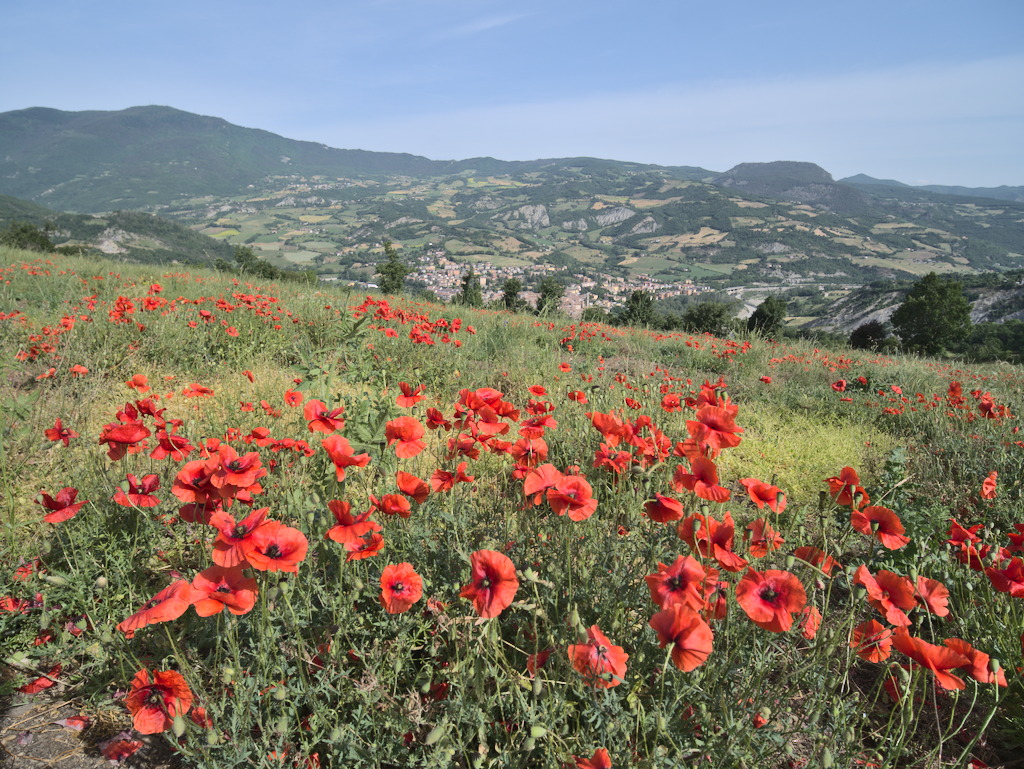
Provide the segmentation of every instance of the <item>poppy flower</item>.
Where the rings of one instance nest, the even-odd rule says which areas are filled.
[[[1019,557],[1014,556],[1001,565],[1001,568],[991,567],[985,568],[985,572],[989,579],[994,589],[1000,592],[1008,593],[1013,597],[1024,598],[1024,561]]]
[[[133,422],[125,423],[113,423],[105,425],[102,429],[98,444],[108,444],[108,455],[111,460],[118,461],[128,453],[129,449],[133,448],[151,434],[149,429],[140,422]]]
[[[478,550],[471,554],[471,575],[470,582],[460,590],[460,597],[470,599],[481,618],[495,618],[512,603],[519,586],[514,564],[506,555],[492,550]]]
[[[892,550],[898,549],[909,543],[910,539],[904,534],[905,530],[898,516],[890,509],[879,506],[868,506],[861,509],[853,509],[851,513],[851,526],[860,533],[874,537],[886,548]]]
[[[905,612],[917,606],[914,585],[906,578],[886,570],[881,570],[873,576],[865,565],[860,565],[854,575],[854,583],[866,587],[868,603],[882,614],[890,624],[902,627],[910,627],[911,621]]]
[[[685,513],[681,502],[673,498],[656,493],[654,500],[650,500],[645,503],[644,508],[647,515],[651,520],[657,523],[665,523],[681,519]]]
[[[736,407],[720,407],[707,405],[700,408],[697,412],[697,419],[687,421],[687,429],[693,439],[699,443],[707,445],[712,449],[715,457],[723,448],[730,448],[738,446],[742,439],[739,434],[745,430],[735,424]]]
[[[333,434],[322,440],[321,444],[327,453],[329,458],[335,466],[336,478],[338,482],[344,481],[346,476],[346,468],[354,466],[359,467],[366,467],[372,459],[366,454],[354,455],[354,450],[347,439],[337,434]]]
[[[567,394],[568,399],[579,403],[584,404],[588,403],[588,399],[587,395],[583,391],[575,390],[571,391]]]
[[[267,475],[267,470],[262,466],[259,452],[251,452],[241,456],[229,445],[225,443],[219,445],[216,452],[207,462],[210,485],[215,488],[218,495],[225,499],[237,498],[240,491],[253,489],[257,480]]]
[[[403,381],[398,384],[402,392],[396,399],[396,404],[401,408],[408,408],[414,405],[423,399],[422,393],[425,389],[425,385],[421,384],[414,389],[407,383]]]
[[[745,527],[744,539],[749,541],[748,554],[753,558],[761,558],[767,556],[769,552],[779,549],[784,544],[784,540],[768,521],[760,517]]]
[[[334,516],[337,523],[326,532],[325,537],[341,544],[355,541],[370,531],[381,531],[380,524],[370,519],[371,509],[354,517],[351,513],[351,505],[348,501],[332,500],[328,502],[328,507]]]
[[[997,479],[998,473],[993,470],[982,483],[981,496],[982,499],[989,500],[994,499],[997,495]]]
[[[586,758],[577,756],[573,756],[577,769],[611,769],[612,765],[608,752],[605,748],[598,748],[590,758]]]
[[[345,429],[345,420],[340,416],[344,411],[344,407],[340,406],[328,411],[325,403],[319,400],[311,399],[304,404],[304,417],[308,423],[308,431],[313,432],[320,432],[328,434]]]
[[[62,669],[62,665],[58,663],[49,670],[46,675],[40,676],[17,688],[17,691],[26,694],[35,694],[52,687],[57,684],[57,679]]]
[[[684,489],[692,491],[699,497],[706,500],[721,503],[727,501],[732,493],[727,489],[718,485],[718,478],[716,466],[711,460],[705,457],[695,457],[690,462],[690,473],[686,472],[683,465],[679,465],[675,470],[671,483],[673,489],[681,493]]]
[[[528,655],[526,664],[528,672],[531,678],[535,677],[538,670],[545,665],[553,650],[549,647],[536,653]]]
[[[452,422],[444,418],[443,414],[436,408],[431,407],[427,409],[426,420],[426,424],[427,428],[434,430],[442,428],[446,431],[452,430]]]
[[[69,370],[72,376],[79,377],[83,377],[89,373],[89,369],[84,366],[80,364],[72,365]]]
[[[384,549],[384,541],[383,537],[378,530],[372,530],[365,533],[354,539],[345,541],[344,546],[348,553],[346,559],[347,562],[369,558],[378,554]]]
[[[423,582],[410,563],[401,563],[396,565],[389,565],[384,568],[380,581],[381,588],[380,603],[389,614],[396,614],[405,612],[422,597]]]
[[[66,448],[69,444],[70,440],[79,437],[78,433],[71,429],[63,426],[60,417],[55,419],[54,426],[45,430],[44,434],[47,439],[54,442],[62,442]]]
[[[184,614],[191,602],[191,587],[185,579],[179,579],[169,585],[144,604],[140,610],[117,625],[117,629],[124,633],[127,638],[133,638],[135,631],[152,624],[174,620]]]
[[[97,748],[104,758],[112,762],[122,762],[129,758],[145,745],[142,741],[131,738],[131,733],[127,731],[123,731],[110,739],[97,744]]]
[[[876,620],[870,620],[861,623],[853,628],[849,645],[861,659],[871,662],[882,662],[890,656],[892,644],[892,630],[884,626]]]
[[[593,426],[603,436],[605,441],[610,447],[617,447],[624,437],[626,432],[624,423],[617,417],[612,414],[607,414],[595,411],[584,414],[590,419]]]
[[[213,566],[197,574],[191,584],[190,600],[197,614],[202,617],[211,616],[219,613],[226,607],[233,615],[244,615],[254,607],[257,592],[257,581],[243,576],[242,567],[229,568],[218,566]]]
[[[152,683],[148,670],[143,669],[138,672],[132,682],[125,703],[133,717],[133,728],[141,734],[156,734],[167,730],[172,724],[175,717],[179,715],[185,715],[191,707],[193,700],[193,695],[181,674],[175,671],[153,671]]]
[[[714,589],[718,579],[718,571],[713,569],[706,570],[701,563],[691,556],[680,556],[669,566],[658,562],[657,573],[644,576],[652,601],[662,609],[678,604],[697,610],[704,608],[708,597]]]
[[[302,393],[295,390],[289,389],[284,394],[284,400],[287,405],[293,407],[297,407],[303,403],[304,397]]]
[[[869,504],[869,498],[865,490],[860,485],[858,474],[850,467],[844,467],[838,477],[831,477],[825,480],[829,486],[830,492],[837,504],[845,506],[853,506],[856,499],[858,507]]]
[[[837,392],[845,392],[847,385],[846,380],[840,379],[831,384],[832,389]]]
[[[941,583],[936,580],[919,575],[916,581],[916,596],[921,605],[934,615],[940,617],[945,617],[949,615],[948,603],[949,597],[949,590]]]
[[[251,541],[253,534],[264,525],[269,508],[265,507],[253,511],[239,522],[228,512],[221,510],[214,512],[210,518],[210,524],[220,532],[214,542],[211,557],[215,564],[229,568],[244,564],[247,560],[248,553],[252,546]]]
[[[131,379],[125,382],[126,386],[142,394],[149,392],[151,388],[148,383],[148,377],[142,374],[134,374]]]
[[[657,634],[661,649],[670,643],[674,644],[671,653],[672,662],[683,672],[688,672],[704,664],[712,650],[713,633],[709,625],[693,610],[677,603],[669,606],[654,615],[648,622]]]
[[[403,471],[396,472],[396,480],[399,490],[404,494],[410,497],[419,504],[422,504],[428,497],[430,490],[426,482],[414,475]]]
[[[693,514],[682,520],[677,527],[677,534],[691,549],[706,558],[714,558],[722,569],[732,572],[739,572],[747,566],[747,561],[733,551],[735,525],[730,513],[726,512],[721,523],[709,515]]]
[[[542,494],[555,487],[564,475],[552,464],[546,463],[533,468],[526,476],[524,480],[524,493],[528,499],[533,498],[533,504],[538,504]]]
[[[817,607],[813,606],[806,606],[801,612],[798,625],[804,638],[808,640],[813,640],[816,636],[817,632],[820,628],[822,616]]]
[[[626,671],[626,663],[629,656],[622,647],[616,646],[603,634],[596,624],[587,630],[588,643],[569,645],[567,650],[569,659],[574,669],[583,676],[584,683],[595,688],[609,688],[622,684]]]
[[[41,490],[38,500],[41,505],[50,512],[44,515],[43,521],[54,523],[66,521],[76,515],[84,505],[88,503],[88,499],[76,503],[78,489],[71,487],[65,487],[53,497]]]
[[[836,568],[842,566],[836,560],[819,549],[812,546],[801,546],[796,549],[793,554],[795,558],[818,568],[827,576],[831,576],[831,572]]]
[[[552,487],[547,490],[546,497],[552,511],[559,515],[567,515],[570,520],[577,521],[587,520],[595,511],[598,503],[596,499],[592,498],[592,488],[588,482],[580,476],[574,475],[565,475]]]
[[[219,499],[217,491],[210,483],[210,473],[207,464],[208,460],[194,460],[185,464],[177,474],[171,490],[173,495],[183,503],[202,504],[206,503],[210,498]]]
[[[412,417],[404,416],[385,423],[385,435],[388,447],[395,443],[396,456],[400,458],[410,458],[419,454],[427,446],[422,439],[425,432],[423,425]]]
[[[948,690],[963,690],[967,686],[962,679],[947,671],[969,665],[969,660],[963,655],[948,646],[937,646],[910,635],[906,629],[901,627],[896,629],[893,635],[893,644],[897,650],[909,657],[921,666],[932,671],[938,684]]]
[[[745,575],[736,586],[736,600],[754,623],[771,632],[786,632],[792,627],[792,614],[801,610],[806,604],[806,594],[802,584],[792,573],[779,570],[767,570],[762,573],[749,568]]]
[[[780,514],[785,510],[787,502],[785,494],[776,486],[768,484],[754,478],[740,479],[740,483],[746,488],[751,500],[759,510],[767,506],[773,513]]]
[[[161,501],[151,493],[159,488],[159,477],[154,474],[145,475],[140,481],[134,474],[127,474],[127,481],[128,489],[119,489],[113,497],[113,501],[123,506],[130,507],[148,508],[157,506]]]
[[[986,653],[974,648],[971,644],[958,638],[949,638],[944,641],[945,646],[960,654],[967,660],[967,664],[961,666],[970,676],[981,683],[990,684],[994,683],[1003,687],[1008,686],[1004,671],[1001,669],[996,672],[991,671],[991,657]]]
[[[254,530],[249,538],[245,550],[246,559],[254,569],[273,572],[280,571],[297,573],[299,563],[305,558],[308,548],[308,540],[300,530],[285,525],[278,521],[268,521]]]
[[[435,493],[451,491],[456,483],[463,483],[475,481],[475,476],[471,476],[466,473],[468,462],[460,462],[454,473],[438,468],[432,475],[430,480],[431,488]]]

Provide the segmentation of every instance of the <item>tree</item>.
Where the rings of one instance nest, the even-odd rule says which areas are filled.
[[[734,306],[730,303],[715,301],[701,301],[687,307],[682,317],[682,325],[684,330],[690,333],[708,333],[721,336],[726,334],[730,329],[735,313]]]
[[[901,305],[892,315],[891,322],[895,332],[900,338],[905,348],[930,355],[936,354],[964,340],[971,331],[970,311],[971,307],[960,282],[940,277],[933,272],[925,276],[914,285]]]
[[[617,318],[617,323],[621,325],[636,326],[648,326],[652,324],[655,314],[653,297],[647,292],[640,290],[634,290],[627,301]]]
[[[378,282],[378,287],[384,294],[393,295],[400,293],[404,286],[405,278],[414,270],[399,259],[398,253],[389,240],[383,242],[385,261],[378,263],[376,273],[380,278]]]
[[[455,298],[456,303],[469,307],[481,307],[483,303],[482,292],[479,278],[475,273],[471,266],[463,277],[462,287],[460,292]]]
[[[501,301],[503,305],[507,310],[514,311],[522,308],[524,302],[519,298],[519,293],[523,288],[523,282],[517,278],[508,278],[502,286],[502,294]]]
[[[54,252],[54,245],[49,236],[52,228],[48,225],[39,227],[28,222],[18,221],[10,223],[0,234],[0,245],[26,250],[44,252]]]
[[[552,313],[558,311],[561,298],[564,294],[564,286],[552,276],[547,276],[540,281],[537,287],[539,295],[536,306],[537,314]]]
[[[787,302],[775,296],[769,296],[759,305],[748,319],[747,326],[748,330],[767,336],[775,335],[783,324],[786,316]]]
[[[858,349],[877,350],[881,347],[888,335],[885,324],[877,320],[874,320],[863,323],[852,331],[849,338],[849,343],[851,347]]]

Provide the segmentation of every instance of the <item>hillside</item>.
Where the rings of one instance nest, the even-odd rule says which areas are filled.
[[[7,150],[0,164],[0,191],[55,208],[94,212],[131,209],[155,212],[230,245],[248,244],[274,266],[312,268],[326,278],[372,283],[383,240],[392,240],[418,271],[412,284],[449,297],[462,264],[475,264],[491,296],[509,276],[531,283],[548,273],[579,289],[579,307],[615,303],[638,287],[662,297],[732,287],[762,291],[796,287],[843,291],[879,280],[910,279],[931,272],[967,274],[1017,268],[1024,253],[1024,203],[945,194],[856,176],[857,183],[836,182],[826,170],[807,162],[743,163],[721,174],[694,167],[665,167],[591,158],[569,158],[515,162],[484,158],[438,161],[410,155],[335,149],[164,107],[137,107],[119,112],[67,112],[38,108],[0,114],[0,142]]]

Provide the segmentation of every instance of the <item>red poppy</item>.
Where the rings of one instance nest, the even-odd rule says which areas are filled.
[[[998,568],[994,567],[988,567],[984,570],[994,589],[1000,592],[1008,593],[1013,597],[1024,598],[1024,561],[1019,557],[1012,557]]]
[[[175,671],[153,671],[153,678],[151,683],[148,669],[138,671],[131,684],[131,688],[125,700],[126,705],[133,716],[133,728],[141,734],[153,734],[165,731],[171,726],[175,717],[186,714],[192,705],[193,695],[181,674]]]
[[[700,408],[697,412],[697,419],[687,421],[687,429],[694,440],[711,448],[714,457],[723,449],[735,447],[742,441],[738,433],[743,433],[743,429],[735,424],[735,418],[738,408],[733,406],[723,408],[709,405]]]
[[[664,648],[669,642],[674,644],[670,655],[674,663],[682,672],[688,672],[704,664],[712,650],[713,633],[709,625],[694,611],[677,603],[669,606],[654,615],[649,622],[657,634],[660,647]]]
[[[46,675],[40,676],[17,688],[17,691],[26,694],[35,694],[56,685],[58,677],[62,669],[62,665],[58,663],[49,670]]]
[[[966,687],[965,682],[957,676],[951,674],[947,670],[963,667],[969,665],[969,661],[965,656],[946,646],[936,646],[916,637],[910,636],[906,629],[901,627],[897,629],[893,635],[893,643],[897,650],[906,655],[923,667],[932,671],[938,684],[948,690],[961,690]]]
[[[568,373],[572,371],[572,368],[570,364],[564,362],[559,364],[558,369],[563,373]]]
[[[608,752],[605,748],[598,748],[590,758],[585,758],[577,756],[573,756],[577,769],[611,769],[612,765]]]
[[[420,505],[427,499],[430,489],[425,481],[414,475],[403,471],[396,472],[396,480],[399,490],[404,494],[410,497]]]
[[[244,615],[254,607],[257,592],[257,583],[255,579],[247,578],[243,575],[241,567],[229,568],[213,566],[196,575],[191,584],[190,600],[197,614],[202,617],[218,614],[226,607],[233,615]]]
[[[351,516],[351,505],[348,501],[332,500],[328,502],[328,507],[334,516],[337,523],[327,531],[325,537],[339,543],[344,544],[357,540],[368,532],[381,530],[380,524],[370,519],[372,509],[355,516]]]
[[[718,478],[716,466],[711,460],[705,457],[696,457],[690,460],[690,473],[686,472],[682,464],[677,467],[672,479],[671,484],[675,491],[681,492],[685,489],[692,491],[699,497],[706,500],[721,503],[727,501],[732,493],[727,489],[718,485]]]
[[[470,582],[460,590],[460,597],[470,599],[481,618],[495,618],[512,603],[519,586],[514,564],[508,557],[501,553],[491,550],[479,550],[471,554],[471,575]]]
[[[231,514],[222,510],[214,512],[210,518],[210,524],[220,532],[214,542],[211,557],[215,564],[229,568],[245,564],[250,549],[253,534],[264,525],[269,508],[265,507],[250,512],[243,520],[237,522]]]
[[[949,590],[941,583],[936,580],[919,575],[916,581],[916,596],[921,605],[933,614],[939,617],[945,617],[949,615],[948,603],[949,597]]]
[[[853,506],[856,500],[858,508],[869,503],[869,498],[865,490],[861,487],[858,475],[851,467],[844,467],[839,476],[826,479],[831,493],[837,504]]]
[[[429,429],[434,430],[441,428],[448,432],[452,427],[452,422],[444,418],[443,414],[436,408],[431,407],[427,409],[426,420],[426,425]]]
[[[112,762],[122,762],[129,758],[145,745],[141,740],[131,739],[129,731],[123,731],[110,739],[97,744],[97,748],[104,758]]]
[[[303,403],[304,397],[302,393],[295,390],[289,389],[284,394],[284,400],[286,404],[292,407],[297,407]]]
[[[795,558],[817,567],[827,576],[831,576],[831,572],[836,568],[842,566],[836,560],[819,549],[812,546],[801,546],[796,549],[793,554]]]
[[[569,645],[567,651],[572,667],[583,676],[585,684],[596,688],[610,688],[622,684],[626,671],[626,663],[629,656],[622,647],[616,646],[603,634],[597,625],[593,625],[587,632],[589,643]]]
[[[538,670],[545,665],[553,650],[549,647],[536,653],[527,655],[527,670],[531,678],[535,676]]]
[[[721,522],[709,515],[693,514],[682,520],[677,527],[677,535],[689,545],[691,549],[706,558],[714,558],[722,569],[732,572],[739,572],[747,566],[747,561],[733,551],[735,526],[731,514],[727,510]]]
[[[678,603],[698,611],[706,606],[708,596],[712,593],[718,581],[718,571],[713,569],[706,570],[701,563],[691,556],[679,556],[669,567],[659,561],[656,574],[644,576],[652,601],[662,609]]]
[[[779,549],[784,544],[784,540],[776,530],[762,517],[748,524],[745,528],[744,538],[749,540],[748,553],[752,558],[761,558],[767,556],[769,552]]]
[[[873,536],[886,548],[892,550],[898,549],[909,543],[909,538],[904,535],[905,530],[898,516],[890,509],[879,506],[868,506],[859,510],[854,508],[851,513],[851,526],[857,531],[868,536]]]
[[[785,494],[776,486],[767,484],[755,478],[744,478],[739,481],[746,489],[751,499],[759,510],[767,506],[773,513],[780,514],[785,510],[787,502]]]
[[[650,500],[645,503],[644,508],[647,515],[652,521],[659,523],[665,523],[681,519],[685,513],[681,502],[673,498],[656,493],[654,500]]]
[[[334,433],[320,443],[335,466],[337,482],[345,481],[346,468],[351,466],[366,467],[372,458],[367,454],[354,455],[354,450],[347,439]]]
[[[966,665],[961,666],[970,676],[981,683],[990,684],[994,683],[1003,687],[1008,686],[1004,671],[1000,668],[996,673],[992,671],[990,655],[975,648],[967,642],[957,638],[949,638],[944,641],[945,646],[962,655],[967,661]]]
[[[300,530],[285,525],[278,521],[268,521],[254,530],[245,549],[246,558],[252,567],[261,571],[297,573],[299,563],[305,558],[308,548],[308,540]]]
[[[149,392],[151,388],[148,383],[148,377],[142,374],[134,374],[131,379],[125,382],[126,386],[142,394]]]
[[[847,384],[846,380],[840,379],[834,382],[833,382],[831,386],[834,391],[839,392],[846,392]]]
[[[194,460],[185,464],[177,474],[171,490],[173,495],[177,497],[182,503],[205,504],[210,498],[219,499],[217,491],[210,483],[210,473],[207,464],[208,460]]]
[[[435,493],[451,491],[456,483],[465,483],[475,481],[475,476],[471,476],[466,473],[468,462],[460,462],[454,473],[439,468],[432,475],[430,480],[432,489]]]
[[[52,523],[63,522],[76,515],[84,505],[88,503],[88,499],[76,503],[78,489],[71,487],[65,487],[53,497],[41,490],[38,500],[41,505],[50,512],[44,515],[43,521]]]
[[[78,433],[71,429],[63,426],[60,417],[55,419],[54,427],[44,430],[45,437],[51,441],[56,442],[61,441],[66,448],[72,439],[79,437]]]
[[[542,464],[531,470],[524,479],[524,493],[528,499],[533,498],[533,504],[538,504],[542,494],[556,486],[563,476],[561,472],[552,464]]]
[[[80,364],[76,364],[71,366],[69,370],[72,375],[76,377],[83,377],[89,373],[89,369],[84,366]]]
[[[135,475],[127,474],[127,481],[128,489],[118,489],[112,500],[123,506],[130,507],[148,508],[157,506],[161,501],[151,493],[159,488],[159,477],[154,474],[145,475],[140,481]]]
[[[588,403],[588,397],[584,392],[577,390],[571,391],[566,396],[571,400],[583,404]]]
[[[397,396],[396,403],[401,408],[408,408],[414,405],[423,399],[422,393],[425,389],[425,385],[421,384],[414,389],[407,383],[403,381],[398,383],[403,394]]]
[[[570,520],[579,521],[587,519],[595,512],[598,503],[596,499],[592,498],[592,488],[588,482],[580,476],[572,475],[565,475],[556,482],[553,488],[548,488],[546,496],[552,511],[559,515],[567,515]]]
[[[884,626],[876,620],[869,620],[858,625],[853,628],[849,645],[861,659],[871,662],[882,662],[890,656],[892,644],[892,630]]]
[[[262,467],[259,452],[250,452],[241,457],[229,444],[223,443],[217,447],[216,453],[207,461],[207,471],[209,475],[209,482],[219,496],[225,499],[238,498],[241,491],[257,492],[262,490],[255,481],[267,474],[266,468]]]
[[[111,423],[104,426],[98,444],[108,444],[108,455],[111,460],[116,461],[124,457],[128,451],[151,434],[149,429],[140,422],[133,421],[126,423]]]
[[[404,416],[385,423],[385,434],[388,446],[396,444],[395,448],[396,456],[400,458],[410,458],[419,454],[427,446],[422,439],[425,432],[423,425],[412,417]]]
[[[997,481],[998,473],[993,470],[982,483],[981,498],[987,500],[994,499],[997,495]]]
[[[185,579],[178,579],[159,592],[151,599],[145,603],[139,611],[118,624],[117,629],[124,633],[127,638],[133,638],[135,631],[151,624],[175,620],[185,612],[190,604],[191,594],[191,587]]]
[[[345,429],[345,420],[340,416],[344,411],[344,407],[340,406],[328,411],[325,403],[319,400],[311,399],[304,404],[304,417],[308,422],[308,428],[310,432],[320,432],[328,434]]]
[[[821,626],[822,616],[819,610],[814,606],[807,606],[801,612],[798,625],[804,638],[808,640],[813,640]]]
[[[772,632],[787,632],[792,626],[792,614],[801,610],[806,604],[806,594],[802,584],[792,573],[779,570],[767,570],[762,573],[749,568],[736,587],[736,597],[739,604],[755,624]]]
[[[384,568],[380,581],[381,587],[380,603],[389,614],[396,614],[405,612],[422,597],[423,582],[410,563],[401,563],[396,565],[389,565]]]
[[[344,545],[348,553],[346,560],[348,562],[372,557],[380,553],[384,547],[384,540],[382,535],[377,530],[367,532],[354,539],[345,541]]]
[[[865,565],[860,565],[854,575],[854,583],[866,588],[868,603],[884,615],[890,624],[903,627],[910,627],[911,621],[905,612],[917,606],[914,585],[907,578],[883,569],[873,576]]]

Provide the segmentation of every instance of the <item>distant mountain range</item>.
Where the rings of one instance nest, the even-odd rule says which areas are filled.
[[[503,161],[490,158],[442,161],[406,154],[330,148],[165,107],[136,107],[117,112],[71,112],[34,108],[0,114],[0,193],[60,211],[102,214],[101,220],[59,225],[71,242],[111,247],[112,211],[158,212],[163,219],[135,221],[143,230],[169,218],[213,238],[138,236],[138,247],[160,243],[149,255],[180,249],[180,257],[207,260],[236,244],[247,244],[277,266],[301,266],[339,277],[371,279],[382,240],[392,240],[408,255],[442,254],[462,262],[485,262],[515,271],[544,263],[580,277],[649,276],[661,282],[773,288],[811,284],[839,287],[936,272],[972,272],[1014,269],[1024,260],[1024,187],[991,188],[915,187],[861,175],[837,181],[823,168],[808,162],[743,163],[723,173],[695,167],[672,167],[590,158]],[[9,199],[0,208],[0,222],[14,218],[19,204]]]

